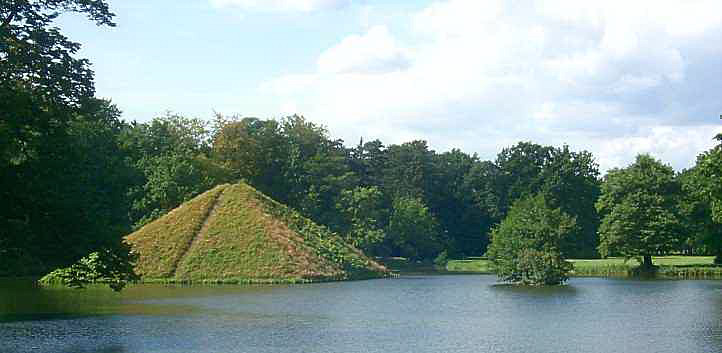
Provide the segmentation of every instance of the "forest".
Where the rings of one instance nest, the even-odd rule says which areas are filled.
[[[603,255],[644,256],[671,254],[702,254],[722,256],[722,184],[718,183],[722,167],[722,144],[700,154],[694,167],[678,172],[662,162],[644,154],[626,168],[613,169],[602,175],[592,153],[572,150],[569,146],[545,146],[526,141],[502,147],[493,161],[456,149],[437,153],[423,139],[390,145],[370,136],[358,142],[337,140],[323,127],[300,115],[266,119],[216,113],[210,120],[169,112],[145,122],[126,121],[112,101],[95,97],[93,72],[88,61],[74,57],[81,45],[68,39],[52,23],[63,11],[81,13],[100,26],[114,26],[113,15],[104,1],[47,1],[2,8],[0,30],[0,271],[0,276],[38,275],[57,267],[69,265],[89,253],[103,249],[126,257],[122,237],[215,185],[240,180],[339,234],[369,255],[384,257],[399,256],[416,260],[432,260],[438,257],[458,258],[485,255],[492,230],[503,221],[516,201],[542,194],[546,203],[575,221],[560,250],[568,258],[595,258]],[[639,228],[635,221],[646,218],[656,220],[651,230]],[[619,244],[644,243],[644,251],[632,250]],[[643,239],[623,239],[625,233],[641,234]]]
[[[458,150],[436,153],[422,140],[387,146],[378,140],[362,141],[352,148],[330,137],[326,129],[300,116],[264,120],[217,115],[212,122],[169,113],[145,123],[122,121],[120,112],[108,101],[90,100],[68,115],[49,114],[35,125],[12,126],[5,119],[2,133],[23,132],[2,140],[12,142],[3,146],[3,194],[0,268],[4,275],[34,275],[71,263],[97,249],[121,249],[120,238],[215,185],[241,179],[268,195],[339,234],[371,256],[399,256],[419,260],[431,260],[443,253],[451,259],[485,254],[491,230],[504,218],[515,201],[531,195],[543,194],[549,204],[577,220],[561,251],[568,258],[596,258],[600,253],[599,230],[619,221],[599,214],[605,210],[603,190],[623,188],[616,177],[626,169],[613,169],[602,178],[592,153],[524,142],[502,149],[493,162]],[[658,205],[668,219],[676,219],[670,234],[654,246],[650,255],[677,254],[720,254],[719,185],[715,182],[722,152],[719,146],[700,155],[695,166],[680,173],[646,155],[640,157],[669,178],[663,187],[656,185],[652,166],[639,172],[643,174],[629,177],[637,189],[662,187],[666,201]],[[617,250],[604,255],[625,255]]]

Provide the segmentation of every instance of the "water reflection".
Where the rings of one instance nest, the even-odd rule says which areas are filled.
[[[104,346],[94,347],[90,348],[81,346],[65,347],[58,351],[60,353],[122,353],[131,352],[121,345],[102,345]]]
[[[574,296],[578,294],[579,288],[569,284],[553,286],[542,286],[538,287],[530,286],[525,286],[510,284],[494,284],[489,287],[493,290],[503,293],[526,295],[542,297],[547,296]]]
[[[578,352],[600,353],[605,352],[722,353],[722,281],[637,281],[590,278],[574,278],[565,286],[538,288],[497,285],[493,276],[462,276],[423,276],[390,280],[326,283],[312,285],[191,287],[135,286],[119,295],[99,288],[85,291],[72,291],[0,287],[0,307],[6,318],[0,325],[0,352],[251,352],[255,353],[336,352],[500,352]]]

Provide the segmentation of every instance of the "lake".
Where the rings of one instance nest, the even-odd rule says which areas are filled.
[[[297,285],[190,287],[170,287],[159,285],[140,285],[131,287],[119,294],[103,289],[92,288],[87,290],[39,289],[17,283],[0,282],[0,352],[94,352],[110,353],[133,352],[363,352],[634,352],[722,352],[722,281],[640,280],[596,278],[572,278],[567,286],[552,288],[525,288],[497,285],[495,277],[479,275],[449,275],[445,276],[421,276],[362,281]]]

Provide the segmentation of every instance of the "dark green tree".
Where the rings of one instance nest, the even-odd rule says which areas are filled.
[[[433,192],[433,177],[434,171],[433,160],[435,152],[429,149],[426,141],[417,140],[399,145],[390,145],[386,151],[386,163],[383,174],[384,176],[383,184],[384,192],[393,198],[402,197],[417,197],[427,201],[429,200],[428,196]]]
[[[432,259],[442,251],[445,245],[444,239],[441,239],[439,229],[438,222],[421,199],[410,197],[399,197],[394,200],[387,230],[388,236],[392,244],[395,254],[412,259]]]
[[[0,161],[4,164],[10,163],[17,164],[27,161],[37,155],[38,145],[46,144],[67,128],[67,124],[82,105],[94,96],[93,73],[87,60],[74,57],[81,46],[62,35],[57,27],[53,27],[53,22],[63,12],[74,12],[83,14],[100,26],[114,26],[112,19],[114,14],[109,11],[107,3],[102,0],[9,0],[0,2],[0,142]]]
[[[625,168],[609,170],[602,184],[601,195],[596,204],[597,209],[603,218],[599,230],[600,243],[599,248],[601,256],[621,255],[627,258],[642,258],[642,268],[648,269],[653,268],[651,255],[662,255],[679,248],[682,241],[682,230],[677,207],[681,189],[680,184],[672,167],[663,164],[649,155],[639,155],[633,164]]]
[[[135,229],[159,217],[188,200],[209,189],[230,179],[229,171],[206,157],[210,150],[210,132],[204,120],[168,113],[144,124],[135,124],[125,128],[119,140],[130,164],[136,172],[135,182],[127,191],[132,201],[130,217]]]
[[[695,166],[683,172],[680,176],[683,191],[680,201],[680,210],[685,231],[688,236],[687,245],[695,248],[698,252],[715,255],[715,263],[722,264],[722,214],[720,206],[722,202],[722,187],[720,187],[720,176],[722,176],[722,146],[719,145],[699,155]]]
[[[514,146],[503,150],[498,156],[495,164],[499,172],[491,175],[498,180],[490,182],[500,190],[491,193],[498,203],[500,213],[505,214],[507,209],[515,200],[541,192],[545,194],[548,202],[554,207],[559,207],[577,220],[577,227],[574,234],[568,238],[562,250],[567,257],[596,257],[597,231],[599,219],[594,206],[599,194],[598,166],[590,152],[572,152],[567,145],[560,148],[535,144],[528,142],[521,142]]]
[[[567,280],[569,272],[572,268],[572,264],[564,260],[561,248],[566,238],[574,232],[575,220],[558,208],[552,208],[546,200],[542,193],[535,196],[529,196],[515,202],[502,222],[493,230],[491,243],[486,254],[493,270],[502,281],[527,285],[554,285],[561,284]]]
[[[349,151],[351,169],[358,175],[360,185],[365,186],[375,186],[382,187],[385,173],[384,169],[388,162],[387,150],[380,140],[375,140],[364,143],[362,139],[357,146]]]
[[[367,254],[382,255],[388,255],[381,246],[386,238],[384,230],[384,223],[388,216],[384,204],[384,196],[378,187],[372,186],[370,187],[357,187],[352,190],[347,190],[343,191],[337,207],[346,220],[345,226],[341,231],[349,242],[359,249],[364,250]]]
[[[487,234],[491,225],[490,219],[485,213],[485,209],[480,207],[474,198],[475,190],[467,179],[473,167],[480,162],[475,155],[468,155],[455,148],[453,151],[433,155],[433,187],[429,194],[429,204],[432,211],[439,221],[441,229],[449,241],[449,253],[453,257],[462,257],[466,255],[479,255],[483,253],[488,242]]]

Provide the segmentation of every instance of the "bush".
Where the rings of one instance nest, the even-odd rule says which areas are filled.
[[[564,259],[560,249],[564,239],[574,232],[576,220],[559,210],[549,207],[543,195],[536,196],[524,198],[514,203],[507,216],[492,232],[492,240],[486,255],[489,259],[492,271],[496,273],[501,281],[527,285],[554,285],[561,284],[567,280],[573,265]]]
[[[126,286],[128,282],[136,281],[140,278],[135,273],[132,266],[132,256],[124,254],[119,255],[115,252],[111,250],[103,250],[91,253],[69,267],[57,269],[46,275],[39,280],[40,285],[48,285],[57,284],[79,289],[84,288],[85,285],[95,283],[106,283],[109,287],[115,291],[120,291]]]
[[[443,269],[445,269],[448,262],[448,252],[444,249],[434,260],[434,264],[439,267]]]

